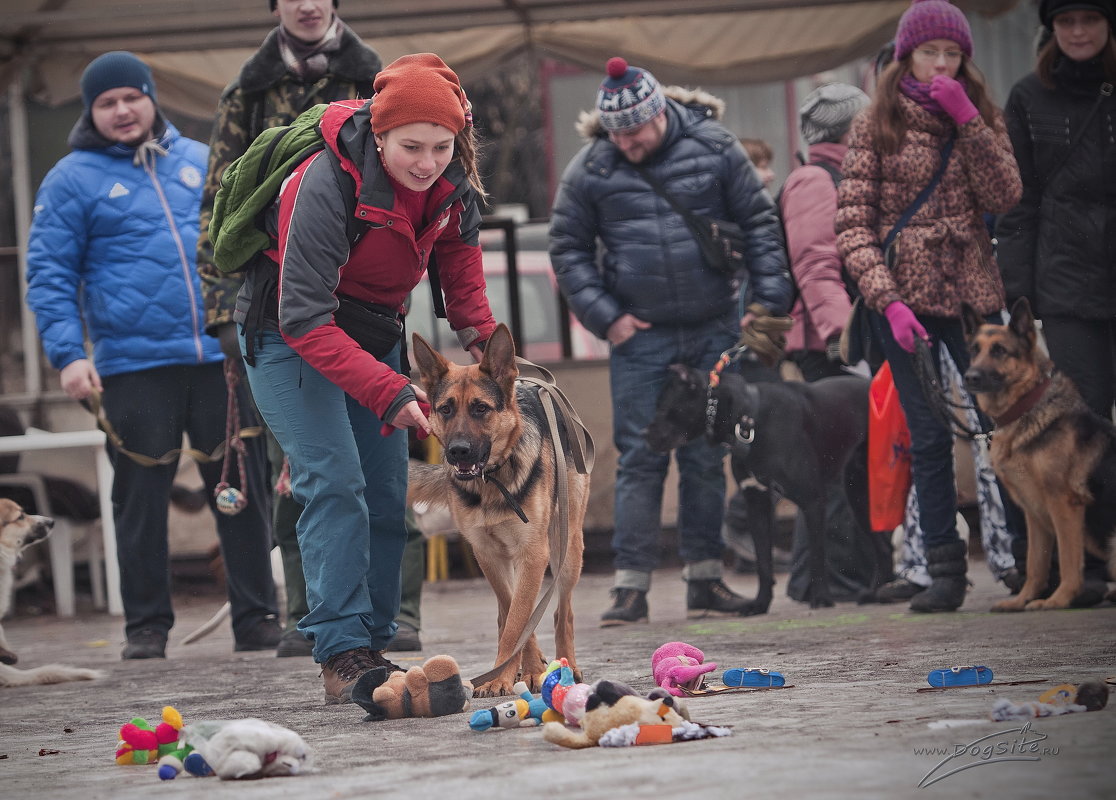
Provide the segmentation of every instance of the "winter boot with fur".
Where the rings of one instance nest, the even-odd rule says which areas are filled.
[[[928,547],[926,552],[928,571],[932,579],[931,585],[911,599],[910,610],[920,612],[933,612],[954,611],[962,605],[967,587],[966,573],[967,569],[967,544],[959,540],[951,543],[934,547]]]

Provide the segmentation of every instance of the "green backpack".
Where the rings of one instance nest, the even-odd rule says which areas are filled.
[[[294,169],[313,154],[324,149],[342,187],[349,187],[343,194],[352,205],[348,215],[350,243],[357,239],[365,227],[352,216],[356,203],[353,178],[341,166],[337,157],[326,146],[318,126],[328,104],[319,104],[305,111],[289,125],[266,129],[253,141],[244,154],[227,167],[215,199],[209,230],[215,266],[223,273],[239,272],[251,265],[255,256],[270,246],[271,240],[265,228],[265,215],[277,197],[282,184]]]

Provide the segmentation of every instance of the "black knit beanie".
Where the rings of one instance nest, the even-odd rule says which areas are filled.
[[[1116,2],[1112,0],[1093,0],[1089,1],[1073,0],[1040,0],[1039,13],[1041,23],[1049,30],[1053,30],[1053,19],[1057,14],[1075,10],[1083,10],[1094,11],[1105,16],[1109,23],[1111,30],[1116,31]]]
[[[88,65],[81,76],[80,83],[82,98],[85,108],[89,109],[98,96],[104,92],[115,88],[126,87],[136,88],[156,102],[156,91],[150,67],[133,54],[126,51],[112,51],[99,56]]]

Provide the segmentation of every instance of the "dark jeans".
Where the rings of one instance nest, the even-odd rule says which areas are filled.
[[[650,573],[658,566],[663,488],[669,465],[669,454],[655,453],[647,445],[641,433],[652,420],[659,393],[666,380],[670,363],[682,363],[709,372],[722,352],[733,346],[740,334],[735,317],[731,316],[694,326],[656,325],[647,330],[638,331],[631,339],[611,349],[610,366],[614,439],[619,455],[615,492],[614,568]],[[724,451],[699,438],[674,451],[680,475],[678,521],[679,551],[685,564],[722,558],[723,548],[721,532],[725,494]]]
[[[1058,369],[1067,375],[1077,387],[1088,406],[1105,419],[1112,419],[1114,402],[1116,398],[1116,320],[1086,320],[1069,317],[1043,317],[1043,333],[1050,355]]]
[[[210,454],[225,438],[227,395],[222,363],[212,364],[167,367],[103,377],[103,403],[106,416],[129,450],[156,458],[182,446],[185,431],[192,447]],[[175,621],[171,601],[167,532],[169,494],[178,465],[142,466],[109,446],[107,451],[115,469],[112,495],[127,635],[147,627],[167,633]],[[221,477],[222,461],[198,464],[216,526],[224,563],[234,636],[245,634],[266,615],[276,614],[276,599],[270,564],[270,495],[265,478],[267,461],[262,436],[245,440],[247,487],[240,487],[239,469],[231,462],[227,482],[246,491],[248,506],[232,517],[216,510],[214,490]],[[256,425],[244,383],[238,385],[242,426]]]
[[[882,315],[872,311],[870,317],[873,333],[891,367],[893,377],[911,434],[912,477],[919,506],[920,522],[924,544],[928,548],[960,541],[956,525],[957,500],[953,456],[953,434],[935,415],[928,403],[916,374],[912,355],[901,348],[893,337],[890,325]],[[940,348],[945,346],[962,376],[968,368],[970,361],[959,319],[930,317],[919,314],[918,318],[931,338],[931,351],[936,369],[940,372]]]

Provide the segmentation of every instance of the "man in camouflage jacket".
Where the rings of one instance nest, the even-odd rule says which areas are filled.
[[[239,361],[240,355],[233,318],[236,297],[243,282],[243,274],[223,274],[215,267],[209,234],[214,202],[225,169],[243,154],[262,130],[291,123],[300,114],[318,103],[371,96],[373,79],[383,66],[379,55],[360,40],[336,15],[337,0],[268,0],[272,11],[280,23],[265,39],[256,53],[244,64],[238,77],[225,89],[219,102],[209,148],[208,171],[203,191],[196,261],[204,294],[206,332],[219,339],[225,355]],[[309,656],[311,646],[293,626],[308,612],[302,563],[294,528],[302,509],[289,494],[277,495],[272,527],[282,556],[287,592],[287,627],[276,653],[280,656]],[[268,431],[268,454],[274,478],[279,474],[284,456]],[[417,631],[418,600],[414,599],[403,608],[415,607],[412,629]]]

